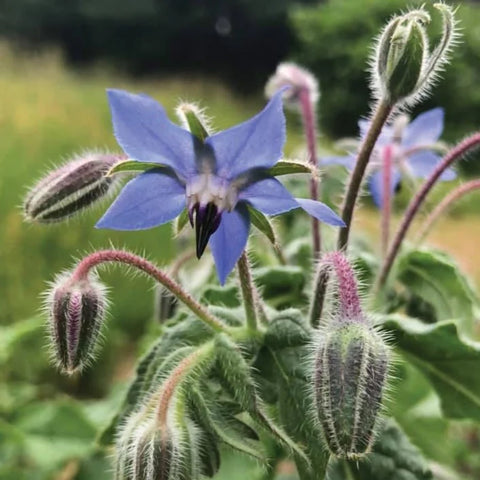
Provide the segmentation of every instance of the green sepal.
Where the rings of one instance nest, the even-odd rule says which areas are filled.
[[[267,173],[272,176],[278,176],[290,174],[306,173],[314,175],[316,174],[316,167],[306,163],[288,160],[280,160],[272,167],[268,169]]]
[[[189,222],[188,210],[184,209],[176,218],[172,224],[173,226],[174,235],[179,235],[183,230]]]
[[[167,170],[169,167],[160,164],[148,162],[142,162],[134,160],[126,160],[117,163],[110,168],[105,175],[108,177],[120,173],[144,172],[150,170]]]
[[[277,246],[276,234],[275,233],[272,222],[260,211],[248,205],[248,210],[250,215],[250,219],[253,225],[262,233],[263,233],[272,244],[272,245]]]
[[[191,109],[188,111],[182,111],[186,122],[187,122],[189,131],[203,143],[209,134],[204,126],[200,120]]]

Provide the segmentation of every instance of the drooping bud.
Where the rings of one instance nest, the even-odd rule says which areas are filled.
[[[348,458],[357,458],[369,452],[374,442],[383,398],[388,375],[390,355],[388,347],[380,335],[373,327],[361,308],[354,274],[346,258],[338,251],[325,256],[320,268],[328,268],[335,274],[337,281],[338,304],[330,322],[319,331],[315,356],[313,380],[316,412],[328,447],[332,454]]]
[[[268,81],[265,88],[265,94],[269,99],[280,89],[287,87],[283,93],[283,97],[287,106],[298,108],[300,106],[302,93],[306,92],[310,102],[314,105],[318,102],[319,96],[319,92],[318,83],[314,75],[307,70],[293,63],[286,62],[278,65],[275,73]]]
[[[44,223],[51,223],[60,222],[84,210],[106,196],[112,189],[116,181],[114,177],[110,177],[105,175],[114,164],[121,160],[120,156],[98,153],[87,153],[73,159],[62,166],[52,171],[31,188],[24,202],[24,214],[26,219],[31,222]]]
[[[96,347],[105,315],[107,303],[104,286],[94,278],[88,277],[77,280],[69,275],[60,275],[56,281],[47,298],[47,305],[49,316],[49,326],[51,341],[54,348],[54,357],[63,372],[71,374],[83,368],[92,358]]]
[[[429,88],[435,80],[439,72],[448,60],[448,55],[457,38],[456,23],[452,8],[442,3],[433,5],[442,14],[442,37],[433,51],[429,50],[428,34],[425,25],[430,22],[430,15],[422,8],[410,11],[401,16],[396,16],[387,24],[379,38],[372,61],[372,83],[378,97],[392,104],[402,101],[412,104],[420,97],[428,92]]]

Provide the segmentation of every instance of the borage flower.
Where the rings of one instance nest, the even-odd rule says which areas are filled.
[[[268,215],[274,215],[300,208],[321,221],[336,226],[344,226],[343,221],[327,206],[320,202],[304,199],[294,198],[278,180],[269,174],[269,170],[280,159],[286,136],[281,91],[274,96],[262,112],[244,123],[210,136],[203,141],[170,121],[161,105],[146,95],[136,95],[118,90],[109,90],[108,94],[115,134],[119,144],[131,159],[158,165],[158,167],[146,171],[128,182],[117,198],[97,224],[98,228],[121,230],[137,230],[148,229],[170,221],[187,208],[190,221],[196,232],[197,255],[200,259],[208,243],[212,251],[220,281],[223,284],[246,246],[250,225],[248,205]]]
[[[381,133],[376,142],[369,164],[369,171],[368,186],[375,204],[379,207],[383,204],[384,192],[383,167],[386,163],[386,157],[391,155],[392,165],[390,188],[390,195],[395,192],[403,176],[418,178],[427,178],[442,159],[434,150],[438,148],[438,141],[442,133],[444,124],[444,112],[442,108],[436,108],[418,115],[410,124],[408,115],[401,114],[397,116],[391,125],[384,126]],[[320,160],[320,165],[325,166],[334,164],[344,166],[349,169],[353,169],[356,161],[355,154],[339,157],[327,157]],[[456,172],[450,168],[441,175],[440,180],[446,181],[456,179]],[[369,122],[365,120],[359,120],[359,127],[362,140],[369,129]]]

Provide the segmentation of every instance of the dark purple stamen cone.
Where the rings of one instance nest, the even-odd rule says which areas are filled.
[[[198,259],[202,257],[211,235],[217,230],[221,220],[221,214],[214,203],[209,203],[205,205],[195,204],[189,213],[190,220],[191,224],[195,226],[196,236],[196,253]]]
[[[111,190],[115,182],[114,178],[105,176],[109,169],[120,160],[119,156],[95,153],[88,153],[70,161],[64,165],[52,171],[32,187],[24,202],[24,210],[25,218],[29,221],[40,223],[53,223],[62,221],[85,209],[106,196]]]
[[[80,369],[92,358],[103,321],[106,308],[106,300],[103,286],[95,280],[86,279],[76,280],[67,277],[67,279],[61,279],[54,288],[49,298],[50,330],[51,338],[55,353],[55,358],[62,370],[70,375]]]

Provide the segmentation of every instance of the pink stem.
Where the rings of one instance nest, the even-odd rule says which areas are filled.
[[[391,194],[392,172],[393,145],[390,144],[385,147],[383,151],[382,174],[382,188],[383,192],[382,199],[382,221],[381,226],[382,234],[382,251],[384,257],[387,252],[389,239],[390,229],[391,205],[392,201]]]
[[[337,286],[339,301],[339,310],[338,317],[341,321],[346,323],[353,322],[364,322],[365,318],[362,312],[356,279],[352,268],[344,254],[339,251],[335,251],[324,255],[318,270],[316,285],[322,287],[315,292],[311,312],[311,322],[314,327],[319,324],[322,312],[326,287],[329,278],[329,274],[333,269],[337,282]]]
[[[418,237],[419,242],[425,238],[434,224],[445,211],[457,200],[468,193],[475,190],[480,189],[480,181],[479,179],[473,180],[461,185],[449,193],[437,206],[430,214],[425,222],[423,227]]]
[[[381,288],[385,284],[394,261],[398,253],[400,247],[413,220],[416,214],[423,203],[427,195],[445,170],[455,161],[480,144],[480,132],[465,139],[456,146],[445,156],[425,182],[410,203],[405,214],[391,246],[388,252],[378,279],[377,288]]]
[[[308,88],[301,88],[299,94],[301,108],[308,151],[309,163],[316,167],[317,163],[316,140],[316,132],[314,106],[312,102],[310,92]],[[318,220],[312,217],[312,226],[313,250],[314,258],[319,258],[321,247],[321,240],[320,225]],[[318,179],[313,175],[310,180],[310,196],[312,200],[318,200]]]
[[[153,278],[166,288],[189,308],[195,314],[217,332],[226,330],[222,323],[207,310],[204,306],[199,303],[176,282],[170,278],[167,274],[150,262],[141,257],[126,251],[118,250],[101,250],[85,257],[77,266],[72,274],[72,280],[79,281],[86,279],[91,269],[96,267],[103,263],[110,262],[120,263],[135,267]]]

